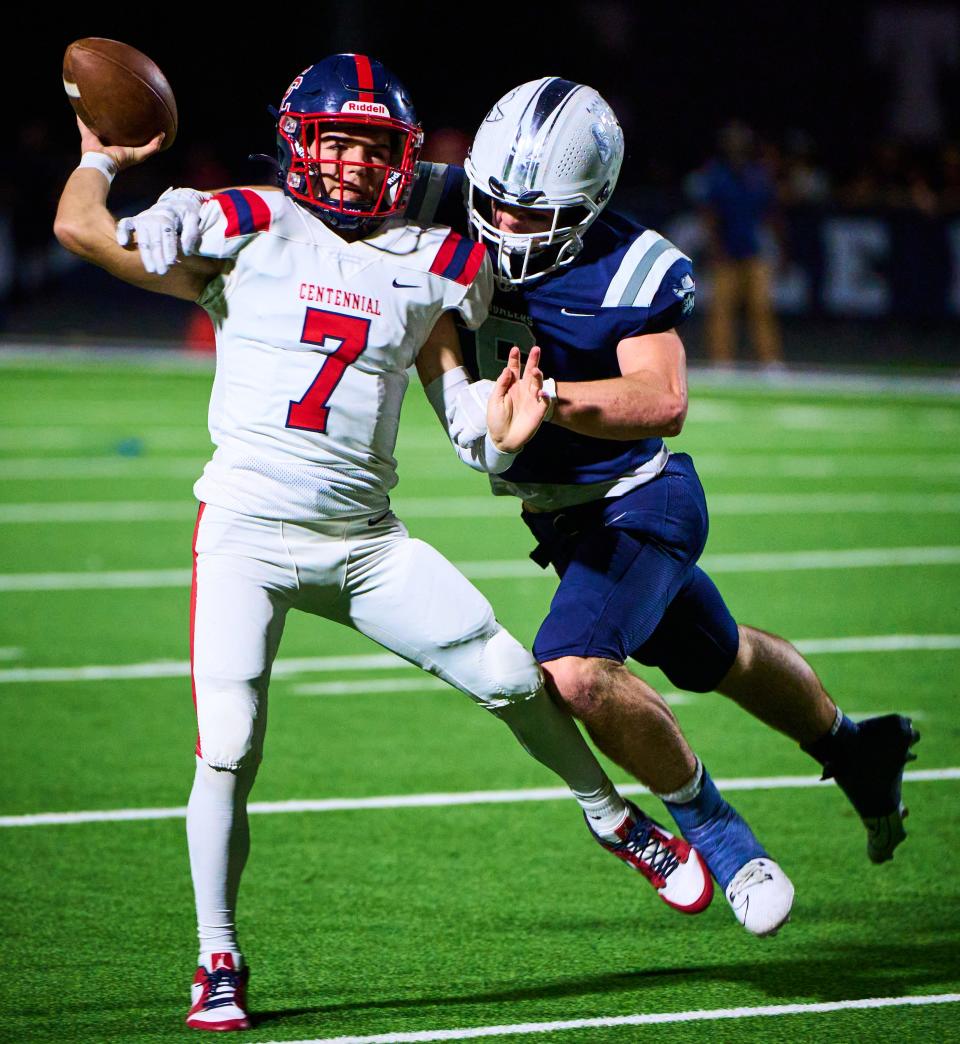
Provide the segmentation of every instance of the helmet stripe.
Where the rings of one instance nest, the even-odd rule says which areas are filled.
[[[369,56],[356,54],[354,57],[360,94],[358,100],[364,102],[374,102],[374,79]]]
[[[558,113],[575,93],[582,89],[582,85],[563,79],[554,77],[546,80],[528,102],[517,123],[517,133],[503,169],[503,180],[510,180],[520,141],[526,138],[534,139],[540,129],[554,113]],[[521,170],[521,176],[526,184],[531,185],[539,167],[539,147],[536,156],[524,156],[525,164]]]

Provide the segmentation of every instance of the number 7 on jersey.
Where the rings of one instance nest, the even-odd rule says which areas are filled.
[[[343,377],[347,367],[356,361],[367,346],[370,323],[369,319],[319,309],[307,308],[301,343],[323,346],[328,338],[342,341],[338,348],[325,358],[313,382],[299,401],[290,400],[285,427],[322,433],[326,432],[330,409],[329,402],[334,390]]]

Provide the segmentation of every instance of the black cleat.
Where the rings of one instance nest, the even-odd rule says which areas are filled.
[[[834,778],[861,818],[867,830],[867,854],[872,863],[880,864],[892,859],[895,849],[907,837],[902,823],[909,812],[900,799],[904,766],[917,758],[910,748],[921,738],[908,717],[892,714],[862,721],[858,725],[856,744],[842,762],[829,763],[824,766],[823,778]]]

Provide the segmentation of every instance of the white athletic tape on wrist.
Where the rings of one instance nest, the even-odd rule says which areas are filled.
[[[99,170],[106,178],[110,185],[119,169],[115,160],[104,152],[84,152],[77,169],[88,168]]]
[[[549,422],[554,412],[558,394],[556,381],[553,377],[544,379],[542,389],[542,396],[548,400],[548,405],[544,420]]]

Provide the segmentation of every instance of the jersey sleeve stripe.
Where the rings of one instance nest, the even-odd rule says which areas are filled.
[[[227,219],[227,226],[224,234],[225,238],[241,235],[248,235],[270,228],[271,215],[268,205],[259,195],[251,190],[238,190],[230,189],[213,197],[220,205]]]
[[[443,193],[449,173],[449,168],[447,164],[433,164],[428,186],[426,188],[420,219],[424,223],[434,222]]]
[[[661,238],[648,249],[634,270],[617,304],[622,307],[634,304],[658,259],[673,248],[670,242]]]
[[[445,277],[459,283],[463,283],[464,271],[471,254],[474,245],[470,240],[460,237],[453,256],[444,273]]]
[[[463,240],[459,234],[451,230],[442,244],[429,270],[431,274],[453,278],[447,273],[459,245]]]
[[[615,307],[619,306],[624,293],[637,266],[641,264],[646,253],[657,243],[663,240],[662,236],[652,230],[646,230],[632,243],[621,261],[617,271],[610,283],[602,303],[602,307]]]
[[[469,286],[476,277],[483,263],[486,252],[486,247],[481,243],[474,243],[461,273],[455,281],[464,286]]]
[[[672,266],[681,260],[690,261],[679,249],[669,244],[669,249],[665,251],[657,258],[644,282],[638,291],[637,295],[632,304],[639,307],[650,307],[665,276]]]
[[[425,163],[418,165],[416,182],[405,215],[411,220],[429,225],[434,219],[443,190],[449,165],[436,163]]]
[[[477,277],[477,273],[482,265],[484,257],[486,256],[486,247],[481,243],[474,243],[473,249],[470,253],[470,257],[466,259],[466,263],[460,273],[460,278],[456,281],[464,286],[469,286]]]
[[[226,218],[226,228],[224,234],[224,238],[239,235],[239,221],[237,210],[236,203],[231,192],[213,195],[213,200],[218,203]]]

